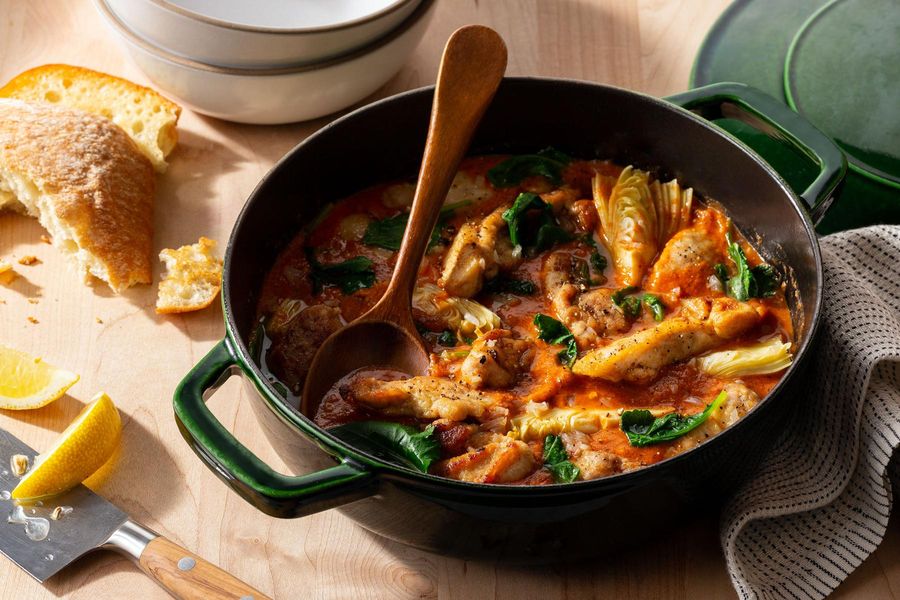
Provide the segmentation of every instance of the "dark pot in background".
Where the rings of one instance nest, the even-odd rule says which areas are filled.
[[[784,271],[796,327],[795,362],[778,386],[741,421],[691,451],[646,468],[601,479],[562,485],[525,487],[472,484],[422,474],[356,451],[313,424],[278,394],[271,375],[261,370],[249,347],[261,281],[282,248],[321,205],[375,183],[416,173],[421,158],[432,100],[432,88],[412,91],[371,104],[330,124],[288,153],[254,190],[237,221],[226,252],[223,297],[227,336],[184,379],[175,394],[175,412],[182,434],[202,460],[235,491],[264,512],[279,517],[297,517],[336,506],[362,526],[380,535],[425,549],[462,555],[540,561],[593,554],[661,527],[690,506],[708,509],[750,472],[780,434],[813,339],[821,306],[822,266],[811,214],[820,219],[847,167],[842,154],[830,140],[796,115],[761,93],[738,84],[720,84],[664,100],[597,84],[547,79],[505,79],[474,140],[471,153],[533,151],[551,145],[579,157],[602,157],[646,167],[657,167],[723,204],[743,231],[771,261],[787,266]],[[241,374],[250,389],[254,411],[274,448],[300,477],[277,474],[233,438],[212,415],[203,402],[231,374]],[[787,140],[798,150],[798,159],[814,165],[819,174],[804,194],[796,195],[770,166],[748,148],[680,105],[700,112],[706,119],[727,116],[749,124],[765,134]]]

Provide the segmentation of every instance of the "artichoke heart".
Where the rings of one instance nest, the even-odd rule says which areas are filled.
[[[526,442],[545,438],[548,435],[560,435],[561,433],[576,432],[591,434],[601,430],[619,427],[621,417],[617,409],[597,408],[552,408],[544,411],[528,412],[516,416],[511,419],[512,430],[511,435]],[[649,410],[654,417],[662,416],[673,411],[673,408],[654,408]]]
[[[501,326],[500,317],[483,305],[474,300],[447,295],[445,291],[433,284],[425,284],[414,289],[412,303],[414,308],[440,321],[449,329],[453,330],[460,339],[480,337],[486,333]]]
[[[696,365],[699,370],[709,375],[717,377],[736,377],[767,374],[779,372],[790,366],[792,361],[791,344],[783,342],[777,337],[773,337],[750,346],[715,352],[696,358]]]
[[[676,179],[663,184],[658,181],[650,182],[650,174],[628,165],[617,179],[597,174],[593,179],[593,197],[600,219],[600,236],[611,253],[620,284],[624,286],[636,286],[640,284],[646,271],[668,239],[690,223],[693,196],[692,189],[682,190]]]

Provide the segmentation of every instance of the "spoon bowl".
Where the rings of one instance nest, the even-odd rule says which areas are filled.
[[[417,332],[412,332],[387,321],[357,321],[340,330],[325,340],[315,356],[328,357],[323,360],[313,360],[315,371],[311,369],[303,393],[302,411],[309,416],[314,416],[321,401],[335,383],[350,373],[364,368],[389,369],[412,374],[426,373],[429,363],[429,356]]]
[[[313,418],[323,397],[336,382],[351,372],[364,368],[386,368],[412,375],[426,374],[429,363],[429,355],[417,331],[412,317],[411,300],[421,262],[450,186],[477,126],[497,90],[506,68],[507,52],[502,38],[492,29],[477,24],[459,28],[451,35],[444,50],[438,74],[424,154],[410,215],[391,280],[383,296],[367,313],[326,339],[312,360],[301,399],[301,412]]]

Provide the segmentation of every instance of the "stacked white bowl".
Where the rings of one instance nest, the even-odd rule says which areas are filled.
[[[307,120],[332,113],[355,103],[377,90],[401,68],[424,34],[436,0],[204,0],[95,0],[95,5],[112,29],[119,35],[136,63],[156,85],[198,112],[231,121],[260,124],[273,124]]]

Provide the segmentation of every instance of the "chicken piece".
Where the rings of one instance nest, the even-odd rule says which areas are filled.
[[[725,263],[725,235],[728,230],[728,219],[721,212],[712,209],[698,211],[693,225],[676,233],[666,244],[652,268],[646,282],[646,289],[660,293],[676,296],[696,296],[707,295],[711,292],[710,281],[716,282],[714,267],[717,263]]]
[[[489,443],[485,446],[435,464],[432,471],[438,475],[464,481],[480,483],[509,483],[523,479],[535,469],[535,460],[531,449],[526,443],[503,437],[498,441]]]
[[[708,317],[704,319],[679,315],[627,337],[617,339],[607,346],[590,351],[573,365],[572,371],[577,374],[600,378],[613,382],[626,381],[634,383],[647,383],[656,378],[663,367],[698,355],[746,331],[759,322],[759,315],[751,306],[726,298],[719,298],[713,301]]]
[[[551,206],[555,214],[560,214],[567,210],[574,202],[578,200],[578,191],[571,187],[564,186],[546,193],[540,194],[542,200]]]
[[[370,377],[359,377],[352,379],[342,392],[351,395],[356,401],[389,415],[400,415],[432,420],[439,418],[454,421],[462,421],[470,417],[477,418],[492,416],[487,409],[498,403],[501,399],[499,395],[474,391],[451,380],[428,376],[419,376],[401,380],[385,381]]]
[[[554,213],[558,218],[562,227],[571,233],[575,232],[584,233],[593,231],[597,224],[598,216],[593,201],[589,199],[580,199],[579,191],[567,185],[550,192],[541,194],[541,199],[551,206]]]
[[[500,270],[512,270],[521,263],[521,257],[515,255],[502,214],[510,206],[501,206],[489,214],[479,224],[468,222],[460,227],[445,257],[439,285],[452,296],[469,298],[477,294],[481,289],[485,280],[495,277]]]
[[[565,324],[575,337],[580,348],[595,346],[603,336],[626,331],[630,326],[630,321],[625,315],[612,301],[613,290],[601,288],[585,292],[586,283],[582,281],[584,272],[577,259],[571,255],[563,252],[552,252],[543,263],[542,273],[543,291],[550,300],[558,319]]]
[[[566,450],[570,462],[579,468],[581,478],[587,480],[610,475],[621,471],[621,458],[613,453],[592,448],[590,435],[580,432],[562,433],[560,437]]]
[[[270,320],[271,326],[267,327],[267,333],[273,340],[266,358],[268,367],[296,394],[300,392],[306,377],[312,358],[325,339],[342,327],[341,311],[337,308],[321,305],[310,306],[298,311],[296,309],[299,303],[283,302]]]
[[[479,227],[476,223],[467,222],[460,227],[444,259],[442,275],[438,283],[449,295],[467,298],[476,295],[482,286],[485,267],[485,260],[478,242],[478,233]]]
[[[705,422],[692,431],[676,440],[666,451],[666,456],[674,456],[694,447],[733,424],[749,412],[759,401],[759,396],[752,390],[742,383],[738,382],[728,383],[724,388],[727,397],[720,406],[709,416]]]
[[[583,199],[575,201],[569,208],[572,217],[577,231],[587,233],[595,230],[597,226],[599,218],[594,204],[592,200]]]
[[[754,303],[743,303],[729,297],[721,297],[713,300],[708,320],[715,334],[720,338],[729,339],[735,338],[755,325],[760,319],[760,315],[754,307]]]
[[[631,323],[624,313],[613,301],[612,296],[616,290],[605,288],[598,288],[579,295],[577,305],[583,313],[588,326],[595,330],[601,336],[623,332],[629,328]]]
[[[460,380],[472,389],[493,388],[506,388],[514,384],[517,376],[521,373],[527,371],[534,357],[534,347],[531,341],[523,339],[516,339],[510,331],[497,329],[489,332],[475,341],[469,354],[463,362],[460,372]]]
[[[501,206],[493,211],[482,221],[479,231],[479,245],[485,257],[485,279],[495,278],[499,271],[509,271],[515,269],[522,261],[521,256],[516,254],[508,233],[508,225],[502,216],[509,206]]]

